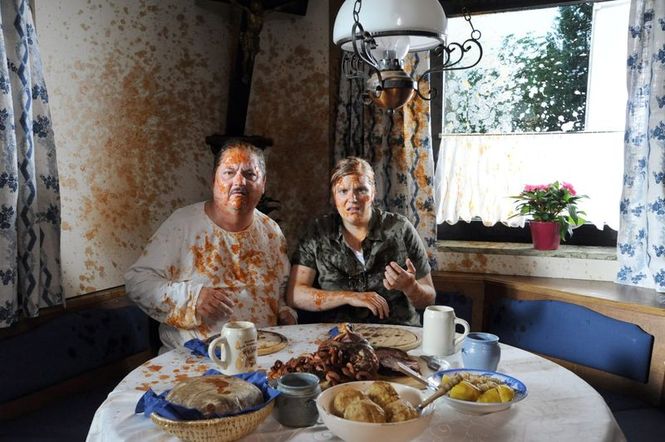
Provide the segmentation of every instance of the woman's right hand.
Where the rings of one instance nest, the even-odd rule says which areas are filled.
[[[352,292],[346,296],[348,304],[355,307],[364,307],[370,309],[374,315],[379,317],[381,319],[389,318],[389,306],[386,300],[376,292]]]

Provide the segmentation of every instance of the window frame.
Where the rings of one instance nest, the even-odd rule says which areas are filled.
[[[465,11],[473,15],[480,14],[538,9],[551,7],[573,5],[583,3],[599,3],[613,0],[439,0],[448,18],[459,17],[463,16]]]
[[[475,220],[470,223],[460,220],[454,226],[446,223],[437,224],[437,240],[450,240],[531,243],[528,225],[521,227],[509,227],[499,223],[492,226],[484,226],[480,220]],[[466,11],[472,15],[516,11],[533,10],[537,9],[572,5],[584,3],[599,3],[613,0],[455,0],[450,0],[442,4],[448,18],[463,16]],[[566,244],[570,245],[593,246],[616,246],[618,232],[606,226],[601,230],[590,224],[586,224],[575,229],[575,234],[571,237],[566,239]],[[443,119],[444,93],[438,93],[432,99],[430,106],[432,138],[437,141],[432,144],[434,165],[438,163],[439,148],[443,135]],[[443,61],[443,54],[437,54],[434,50],[429,52],[431,66],[441,65]],[[430,84],[443,85],[444,72],[436,72],[431,75]]]

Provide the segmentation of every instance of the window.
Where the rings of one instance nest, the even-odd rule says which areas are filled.
[[[437,219],[441,239],[449,238],[453,231],[456,239],[463,239],[464,224],[498,225],[486,240],[515,240],[511,229],[524,226],[525,218],[511,217],[514,204],[510,196],[518,194],[525,184],[540,184],[558,180],[572,183],[580,193],[590,196],[580,204],[589,223],[597,226],[578,230],[573,237],[579,241],[587,230],[594,237],[581,244],[608,245],[608,240],[598,236],[598,232],[608,232],[609,242],[616,241],[623,170],[623,145],[626,93],[626,52],[629,0],[616,0],[600,3],[586,3],[550,8],[473,16],[474,28],[481,30],[484,55],[480,64],[473,69],[445,72],[441,115],[442,133],[436,171]],[[449,19],[449,40],[462,41],[469,35],[469,27],[462,17]],[[474,227],[467,239],[480,240],[478,228]]]

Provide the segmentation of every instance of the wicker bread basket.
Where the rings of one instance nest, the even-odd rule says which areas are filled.
[[[151,416],[152,421],[166,431],[184,441],[198,442],[211,441],[221,442],[234,441],[241,438],[255,430],[266,418],[271,412],[274,405],[274,401],[272,401],[262,408],[253,412],[234,416],[202,420],[190,421],[175,421],[167,419],[153,413]]]

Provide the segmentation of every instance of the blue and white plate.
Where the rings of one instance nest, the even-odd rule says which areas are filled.
[[[528,394],[526,385],[518,379],[498,372],[473,369],[453,369],[437,371],[427,379],[439,385],[444,375],[452,376],[458,373],[467,372],[474,375],[479,375],[491,377],[511,387],[515,392],[514,398],[511,402],[501,403],[482,403],[453,399],[446,395],[442,396],[441,400],[453,408],[460,412],[468,414],[486,414],[504,410],[509,408],[514,404],[524,399]]]

